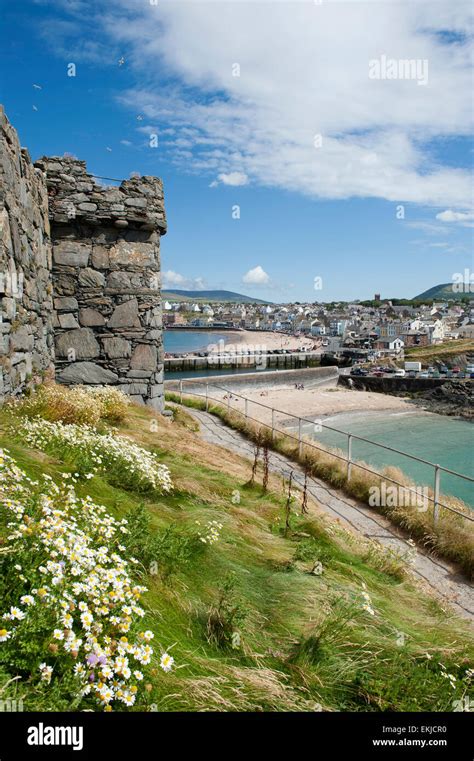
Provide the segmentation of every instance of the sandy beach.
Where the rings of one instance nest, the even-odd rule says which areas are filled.
[[[323,419],[340,413],[357,412],[414,412],[414,406],[400,398],[372,392],[350,390],[335,385],[335,381],[331,384],[303,390],[288,387],[270,388],[262,392],[260,387],[257,391],[247,387],[236,392],[228,402],[231,408],[244,410],[245,402],[237,393],[248,399],[247,409],[248,415],[264,423],[271,423],[271,410],[266,407],[282,411],[274,418],[281,424],[290,423],[289,415],[313,419]],[[212,396],[223,399],[226,393],[213,389]]]
[[[245,347],[250,350],[254,349],[260,351],[281,349],[298,350],[304,349],[309,350],[320,347],[320,340],[314,337],[295,337],[280,333],[269,331],[254,331],[247,330],[243,331],[229,331],[226,334],[226,340],[222,347],[218,346],[218,351],[224,351],[228,352],[234,349],[238,350]]]

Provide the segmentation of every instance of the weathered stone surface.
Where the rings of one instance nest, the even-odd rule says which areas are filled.
[[[140,327],[141,325],[138,313],[138,304],[137,299],[133,298],[117,306],[112,315],[108,321],[107,325],[108,329],[115,328]]]
[[[79,324],[73,314],[69,313],[60,313],[58,316],[59,326],[64,329],[72,329],[79,328]]]
[[[64,265],[78,267],[86,267],[92,250],[90,244],[80,243],[76,241],[64,240],[66,241],[60,241],[53,246],[53,259],[55,264],[60,265]]]
[[[103,339],[104,350],[109,358],[121,358],[130,357],[131,353],[131,343],[128,341],[120,337],[111,337]]]
[[[12,332],[10,336],[10,343],[12,351],[32,351],[34,344],[34,339],[30,327],[25,325]]]
[[[148,370],[155,371],[157,364],[157,350],[154,346],[147,344],[139,344],[134,350],[131,359],[130,365],[132,369]]]
[[[68,383],[118,383],[138,403],[161,401],[162,336],[159,322],[160,308],[159,247],[161,234],[166,231],[162,183],[158,178],[140,177],[126,180],[117,188],[103,187],[88,173],[85,162],[65,157],[42,158],[33,166],[27,151],[20,148],[17,136],[0,107],[0,197],[5,200],[0,206],[0,275],[0,292],[2,299],[0,308],[1,402],[4,395],[21,393],[29,382],[29,374],[42,370],[51,378],[56,360],[58,381]],[[19,293],[10,292],[5,273],[13,279],[23,278]]]
[[[92,252],[92,264],[94,268],[99,269],[108,269],[109,265],[109,255],[107,247],[98,245],[94,245]]]
[[[87,307],[79,309],[79,321],[82,326],[87,326],[92,327],[101,326],[105,325],[105,320],[102,314],[98,311],[92,308]]]
[[[72,363],[59,373],[58,380],[63,383],[70,384],[88,384],[92,385],[115,384],[118,380],[118,375],[92,362],[76,362]]]
[[[89,328],[80,328],[68,331],[56,338],[56,353],[58,357],[68,357],[71,350],[75,353],[75,360],[94,358],[100,356],[100,348],[99,344],[95,338],[93,331]]]
[[[105,283],[105,278],[103,274],[91,268],[86,268],[81,270],[79,274],[78,281],[79,285],[85,288],[102,288]]]
[[[57,311],[74,311],[78,309],[78,303],[76,298],[70,297],[58,297],[54,299],[54,306]]]

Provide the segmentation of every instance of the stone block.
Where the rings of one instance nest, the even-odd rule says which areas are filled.
[[[132,369],[147,370],[154,371],[157,366],[157,348],[149,344],[139,344],[134,350],[131,359],[130,365]]]
[[[89,384],[93,385],[114,384],[118,382],[118,375],[92,362],[78,362],[72,363],[61,371],[58,376],[58,380],[63,383],[70,384]]]
[[[141,325],[138,313],[138,303],[136,298],[127,301],[117,306],[109,319],[107,324],[108,328],[119,328],[140,327]]]
[[[91,245],[68,240],[57,242],[53,247],[53,259],[55,264],[60,265],[64,265],[78,267],[86,267],[92,250]]]
[[[131,353],[131,346],[130,342],[120,337],[108,337],[103,339],[103,347],[108,357],[113,359],[130,357]]]
[[[79,309],[79,321],[82,326],[94,327],[101,326],[105,325],[105,320],[102,314],[96,310],[92,308],[87,307]]]
[[[58,315],[59,327],[65,329],[72,329],[79,328],[79,324],[76,319],[72,313],[61,313]]]
[[[81,270],[79,274],[78,281],[79,285],[85,288],[102,288],[105,284],[105,278],[103,274],[91,268],[86,268]]]
[[[76,298],[65,296],[67,297],[59,297],[54,299],[54,308],[59,311],[74,311],[78,309],[78,302]]]
[[[56,352],[58,357],[67,357],[70,350],[74,351],[76,360],[98,357],[100,353],[100,347],[94,336],[93,331],[89,328],[79,328],[62,334],[56,338]]]

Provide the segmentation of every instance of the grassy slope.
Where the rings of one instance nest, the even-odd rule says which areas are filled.
[[[413,347],[405,349],[406,360],[420,360],[425,364],[436,360],[441,361],[449,361],[460,355],[466,354],[470,354],[474,352],[474,341],[471,339],[460,339],[447,342],[442,344],[419,347]]]
[[[440,662],[459,677],[464,673],[473,642],[467,625],[453,616],[408,577],[401,581],[396,572],[387,573],[365,544],[322,516],[313,503],[309,516],[292,518],[292,532],[286,539],[278,529],[283,523],[284,496],[281,482],[270,479],[271,492],[263,493],[260,486],[248,486],[250,464],[223,450],[204,444],[193,432],[194,425],[182,410],[174,423],[159,418],[157,432],[150,430],[150,415],[145,409],[133,408],[122,433],[157,451],[171,470],[176,488],[173,497],[145,499],[111,486],[98,476],[82,487],[95,501],[106,505],[114,515],[124,516],[140,501],[144,501],[151,517],[151,530],[158,531],[173,522],[184,525],[218,519],[223,525],[221,539],[164,583],[160,576],[147,574],[147,627],[155,631],[155,643],[171,650],[178,667],[170,675],[153,668],[146,700],[158,710],[314,710],[318,703],[326,710],[451,710],[453,697],[463,696],[461,684],[455,693],[441,674]],[[231,571],[235,579],[234,603],[246,611],[245,618],[238,628],[243,639],[240,649],[223,649],[207,641],[206,626],[210,607],[216,604],[219,586]],[[31,476],[47,471],[54,477],[71,468],[10,441],[5,428],[6,414],[1,415],[0,441]],[[371,597],[376,616],[361,610],[363,583]],[[28,711],[40,706],[24,685],[19,687]],[[315,560],[322,560],[324,571],[319,577],[308,573]],[[240,492],[240,505],[231,501],[236,489]],[[400,631],[406,643],[400,645]]]

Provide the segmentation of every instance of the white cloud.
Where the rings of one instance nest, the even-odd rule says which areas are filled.
[[[224,173],[220,173],[217,179],[211,183],[210,187],[216,187],[220,183],[231,186],[242,186],[248,184],[249,180],[247,175],[242,172],[234,171],[236,172]]]
[[[261,185],[298,192],[312,198],[373,197],[442,207],[469,208],[470,180],[469,170],[450,166],[432,158],[431,141],[471,134],[473,115],[469,93],[471,85],[469,39],[460,36],[456,44],[446,44],[446,32],[469,32],[471,5],[463,0],[430,3],[422,0],[407,2],[226,2],[161,2],[156,6],[136,0],[97,1],[96,23],[106,33],[91,42],[123,50],[138,85],[119,96],[122,103],[161,127],[175,130],[174,144],[160,146],[182,170],[224,179],[245,175]],[[428,60],[430,81],[422,88],[413,80],[368,79],[369,61],[384,55],[394,59]],[[188,151],[178,147],[182,138],[191,144]],[[240,76],[233,76],[233,63],[239,63]]]
[[[466,212],[457,212],[450,210],[446,210],[441,212],[436,215],[436,219],[438,219],[444,222],[459,222],[468,226],[473,226],[470,224],[474,219],[474,213]]]
[[[249,270],[242,278],[242,282],[249,285],[268,285],[270,281],[270,277],[263,269],[260,265],[259,265]]]
[[[169,289],[176,287],[181,290],[204,290],[206,287],[205,281],[202,277],[188,278],[172,270],[163,271],[162,278],[162,287],[165,289]]]

